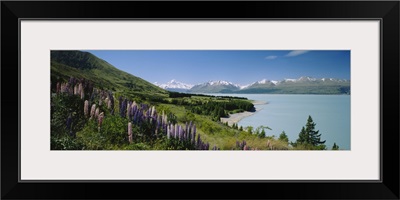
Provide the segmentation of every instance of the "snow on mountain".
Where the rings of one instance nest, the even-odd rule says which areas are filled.
[[[219,81],[210,81],[203,83],[201,83],[194,86],[208,86],[206,85],[215,86],[231,86],[239,88],[242,87],[238,84],[234,84],[234,83],[222,80],[217,80]]]
[[[193,86],[194,85],[184,83],[177,81],[174,79],[172,80],[167,83],[163,84],[158,84],[156,81],[154,84],[161,88],[166,89],[184,89],[188,90],[192,88]]]
[[[279,81],[271,80],[272,83],[276,85],[280,82]]]
[[[305,76],[303,76],[298,79],[296,80],[299,81],[315,81],[318,79]]]
[[[194,85],[180,82],[174,79],[164,84],[160,84],[156,82],[154,84],[164,89],[172,91],[183,92],[208,92],[231,91],[235,91],[248,89],[253,88],[251,89],[258,88],[269,88],[277,86],[278,88],[281,83],[291,84],[302,83],[307,83],[309,82],[313,84],[317,84],[320,82],[327,82],[325,81],[334,82],[349,82],[349,80],[342,79],[328,78],[321,78],[319,79],[306,76],[301,77],[296,79],[290,78],[286,78],[280,81],[264,79],[245,85],[241,85],[233,83],[228,81],[222,80],[214,80]]]
[[[241,90],[247,88],[251,86],[253,84],[248,84],[246,85],[240,86],[240,88]]]
[[[265,79],[262,80],[257,82],[259,84],[265,84],[271,81],[268,81],[270,80]]]
[[[286,82],[296,82],[298,80],[296,79],[287,79],[287,78],[283,80]]]

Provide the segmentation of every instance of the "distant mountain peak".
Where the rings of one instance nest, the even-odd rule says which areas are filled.
[[[154,84],[161,88],[166,89],[181,89],[188,90],[192,88],[193,86],[193,85],[177,81],[178,80],[173,79],[172,80],[164,84],[159,84],[158,82],[154,82]]]

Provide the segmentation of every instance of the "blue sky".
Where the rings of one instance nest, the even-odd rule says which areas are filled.
[[[273,80],[281,80],[285,78],[298,78],[302,76],[308,76],[316,78],[337,78],[350,80],[350,50],[336,51],[329,50],[319,51],[287,51],[281,50],[277,51],[267,50],[94,50],[90,50],[91,53],[122,70],[151,82],[165,83],[173,79],[182,82],[192,84],[202,83],[212,80],[224,80],[243,85],[264,79]]]

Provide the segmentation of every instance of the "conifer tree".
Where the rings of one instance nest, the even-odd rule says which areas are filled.
[[[339,146],[335,143],[334,142],[332,149],[333,150],[339,150]]]
[[[305,131],[306,133],[307,143],[312,145],[313,146],[317,146],[321,144],[323,144],[327,141],[321,141],[321,134],[319,134],[319,130],[315,130],[316,123],[314,123],[311,116],[309,116],[307,122]]]
[[[322,150],[326,148],[324,144],[327,141],[321,141],[321,134],[319,134],[319,130],[315,130],[316,123],[314,123],[312,118],[313,117],[309,116],[305,127],[303,126],[299,134],[299,136],[295,143],[292,143],[292,145],[296,147],[298,145],[310,146],[313,149],[318,149]]]

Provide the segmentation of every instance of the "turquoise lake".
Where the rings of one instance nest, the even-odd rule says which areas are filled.
[[[316,124],[316,128],[321,135],[321,140],[326,140],[326,144],[328,149],[332,148],[334,141],[339,146],[341,150],[350,150],[350,95],[299,95],[277,94],[214,94],[212,95],[231,96],[236,96],[245,97],[251,100],[263,101],[268,103],[261,105],[254,105],[258,111],[254,114],[241,120],[238,124],[243,127],[250,126],[255,128],[262,125],[270,127],[273,130],[266,130],[267,135],[274,135],[278,137],[283,130],[288,136],[290,141],[296,140],[301,129],[306,124],[309,114]]]

